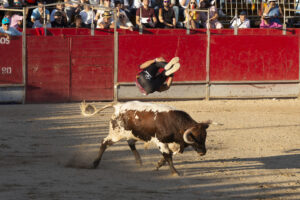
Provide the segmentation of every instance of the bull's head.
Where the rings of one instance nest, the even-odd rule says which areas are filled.
[[[184,138],[185,143],[190,144],[200,156],[202,156],[206,154],[206,145],[205,147],[206,137],[207,133],[206,130],[209,126],[210,123],[199,123],[194,126],[186,130],[183,135],[183,140]]]

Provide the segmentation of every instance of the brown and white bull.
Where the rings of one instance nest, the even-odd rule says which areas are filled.
[[[102,141],[98,155],[93,164],[94,169],[98,166],[101,160],[103,154],[107,147],[123,139],[127,140],[129,146],[135,157],[136,162],[141,165],[142,164],[140,156],[136,149],[135,144],[138,141],[149,142],[153,142],[157,145],[163,156],[163,157],[157,164],[156,169],[158,169],[167,162],[168,163],[172,174],[179,175],[173,165],[172,156],[175,153],[183,153],[185,147],[191,145],[200,156],[206,155],[206,150],[205,143],[207,134],[206,130],[212,122],[210,121],[198,123],[194,120],[185,112],[166,105],[161,105],[136,101],[130,101],[132,102],[120,103],[111,103],[99,109],[92,105],[83,103],[81,105],[81,111],[84,116],[91,116],[109,107],[114,107],[115,111],[110,120],[109,134]]]

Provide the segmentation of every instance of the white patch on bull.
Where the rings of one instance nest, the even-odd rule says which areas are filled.
[[[120,120],[117,120],[113,118],[112,119],[116,120],[117,124],[117,126],[113,129],[112,123],[110,121],[109,126],[109,133],[107,137],[103,140],[105,141],[109,140],[113,142],[117,142],[123,139],[126,140],[134,139],[135,140],[140,140],[139,138],[135,137],[132,133],[132,131],[125,130],[123,126],[122,125]]]
[[[157,112],[155,112],[154,119],[155,121],[157,117]]]
[[[138,115],[135,115],[135,119],[139,119]]]
[[[159,104],[148,103],[137,101],[128,101],[130,102],[123,103],[119,103],[115,105],[114,104],[115,111],[115,115],[117,116],[121,113],[123,113],[129,110],[141,111],[145,111],[162,112],[168,112],[171,110],[176,110],[176,108],[170,106]]]
[[[176,154],[179,153],[180,149],[180,144],[174,142],[172,143],[168,143],[169,150],[170,149],[173,153],[174,156]]]
[[[162,153],[166,153],[168,154],[170,153],[170,149],[168,148],[168,144],[163,143],[159,141],[156,137],[152,137],[150,142],[151,142],[157,145],[159,149]]]

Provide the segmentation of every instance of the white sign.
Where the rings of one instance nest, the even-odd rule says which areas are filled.
[[[8,44],[6,45],[10,44],[10,40],[9,39],[5,37],[1,37],[0,40],[0,44]]]
[[[12,74],[12,68],[10,67],[1,67],[1,71],[2,75]]]

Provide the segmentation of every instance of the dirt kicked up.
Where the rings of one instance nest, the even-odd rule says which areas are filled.
[[[156,147],[152,146],[145,150],[143,143],[137,143],[137,148],[141,155],[143,163],[142,167],[137,166],[133,156],[126,142],[120,142],[108,148],[103,157],[98,169],[89,169],[99,149],[101,139],[107,135],[108,129],[108,121],[113,109],[108,109],[95,116],[89,118],[83,117],[80,113],[79,103],[65,104],[11,105],[0,105],[0,199],[10,200],[23,199],[63,200],[68,199],[139,199],[223,199],[300,199],[300,100],[233,100],[219,101],[187,101],[155,102],[174,106],[189,113],[195,120],[202,121],[210,119],[225,125],[223,126],[210,126],[207,131],[207,154],[201,158],[190,147],[182,154],[174,156],[174,164],[181,176],[177,177],[170,176],[169,166],[164,166],[158,171],[154,171],[156,162],[162,157]],[[103,106],[107,103],[96,103],[97,107]]]

